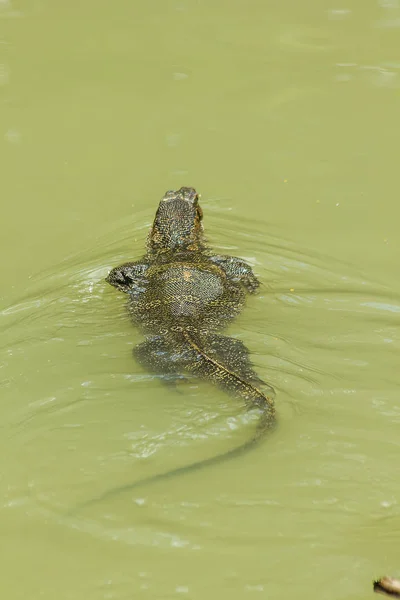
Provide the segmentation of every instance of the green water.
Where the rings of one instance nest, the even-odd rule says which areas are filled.
[[[164,598],[216,599],[275,598],[362,600],[370,596],[373,576],[399,573],[400,332],[398,141],[400,90],[400,9],[396,1],[346,0],[340,4],[318,0],[244,1],[201,0],[101,1],[0,0],[1,320],[0,484],[1,596],[8,599],[74,600]],[[237,401],[197,380],[170,391],[136,364],[130,352],[142,338],[129,322],[122,297],[103,281],[111,266],[141,256],[157,203],[167,189],[193,185],[201,192],[206,234],[213,248],[248,259],[264,286],[228,331],[243,340],[251,350],[257,372],[275,388],[279,427],[263,445],[235,460],[132,491],[125,490],[72,515],[73,507],[140,479],[211,456],[244,442],[255,425]]]

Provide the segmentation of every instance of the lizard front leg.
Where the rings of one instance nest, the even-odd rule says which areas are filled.
[[[112,269],[106,279],[106,281],[118,289],[133,296],[135,296],[144,290],[146,282],[146,275],[149,265],[139,262],[128,262]]]
[[[244,261],[235,257],[220,255],[215,255],[211,257],[211,261],[218,265],[225,273],[229,281],[240,284],[250,293],[254,293],[258,288],[260,284],[253,272],[252,268]]]

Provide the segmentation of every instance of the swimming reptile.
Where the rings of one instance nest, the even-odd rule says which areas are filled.
[[[238,447],[212,458],[144,479],[107,492],[92,502],[101,500],[123,491],[131,490],[146,482],[154,481],[208,465],[239,454],[253,445],[276,423],[272,389],[259,378],[251,366],[248,350],[240,340],[222,336],[220,332],[240,311],[244,304],[246,292],[253,293],[258,289],[259,283],[250,266],[236,257],[213,254],[204,241],[202,221],[203,215],[197,192],[193,188],[183,187],[177,191],[168,191],[160,202],[148,239],[146,253],[139,261],[125,263],[111,270],[106,281],[129,296],[128,309],[133,321],[145,335],[145,340],[135,348],[134,353],[137,361],[149,371],[165,375],[169,381],[190,374],[212,382],[243,401],[249,408],[259,407],[260,416],[257,427],[251,438]],[[268,386],[268,396],[261,390]]]

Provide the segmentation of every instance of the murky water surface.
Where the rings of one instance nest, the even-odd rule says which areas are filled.
[[[142,598],[313,598],[361,600],[371,595],[371,578],[382,573],[399,573],[400,499],[399,468],[400,398],[398,136],[400,91],[400,5],[396,0],[282,1],[161,0],[140,2],[1,0],[0,5],[0,139],[2,215],[1,238],[1,499],[2,597],[87,600]],[[214,248],[249,260],[264,285],[229,331],[250,347],[257,372],[275,388],[279,427],[261,446],[225,463],[130,490],[132,482],[233,449],[251,435],[256,423],[237,401],[194,379],[172,391],[133,362],[132,347],[142,339],[126,317],[125,299],[103,281],[111,266],[142,255],[148,228],[165,189],[193,185],[201,192],[207,238]],[[116,492],[91,505],[84,504],[112,490]]]

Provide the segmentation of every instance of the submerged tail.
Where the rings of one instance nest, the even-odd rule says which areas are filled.
[[[144,478],[137,481],[108,491],[99,496],[79,505],[70,511],[70,515],[75,514],[85,508],[116,496],[122,493],[132,491],[145,485],[168,479],[223,462],[236,457],[253,448],[262,440],[263,436],[275,426],[275,409],[273,399],[273,389],[268,386],[271,391],[271,396],[266,395],[258,388],[260,384],[266,385],[257,376],[251,366],[247,349],[240,340],[219,336],[215,336],[206,340],[198,340],[190,333],[185,330],[182,334],[186,344],[196,355],[196,360],[187,362],[185,370],[198,376],[209,380],[236,396],[244,400],[249,408],[257,407],[260,411],[260,415],[256,429],[252,436],[239,446],[212,457],[162,473]],[[206,342],[207,350],[203,349],[203,342]]]

